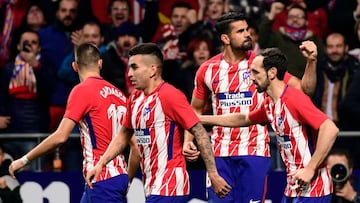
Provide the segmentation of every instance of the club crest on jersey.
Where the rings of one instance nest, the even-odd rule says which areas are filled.
[[[251,71],[247,71],[243,73],[243,80],[245,81],[249,79],[251,74]]]
[[[143,111],[143,118],[146,120],[148,120],[150,115],[151,109],[152,108],[146,107],[145,107]]]
[[[150,144],[151,142],[150,130],[147,128],[143,129],[136,129],[135,128],[134,133],[136,137],[137,144],[146,145]]]
[[[218,93],[217,96],[219,101],[219,105],[223,108],[230,107],[249,106],[252,105],[252,93],[249,91],[245,91],[241,92],[232,92]]]
[[[277,123],[279,127],[283,125],[284,121],[284,117],[278,117],[278,119]]]

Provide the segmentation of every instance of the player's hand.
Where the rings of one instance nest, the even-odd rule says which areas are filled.
[[[192,162],[197,160],[200,154],[200,151],[198,151],[196,146],[195,145],[192,141],[186,141],[185,143],[184,141],[183,150],[183,154],[188,161]]]
[[[209,177],[211,181],[211,183],[215,193],[216,193],[219,198],[223,198],[230,193],[230,192],[232,188],[221,176],[217,174],[217,173],[213,175],[209,173]]]
[[[24,163],[21,159],[18,159],[14,161],[10,164],[8,171],[9,170],[10,177],[11,175],[14,178],[16,178],[15,175],[16,172],[25,166],[27,165],[25,164]]]
[[[86,184],[90,187],[88,188],[93,189],[93,183],[95,183],[102,170],[102,166],[103,165],[99,164],[100,162],[97,165],[96,163],[95,167],[88,171],[85,178]]]
[[[310,183],[315,173],[315,171],[314,170],[307,167],[304,168],[293,171],[292,171],[287,175],[291,177],[291,179],[290,183],[293,184],[297,184],[301,188],[307,187]]]
[[[302,43],[299,47],[300,50],[304,57],[308,60],[314,61],[316,60],[318,55],[317,48],[316,44],[312,41],[308,41],[310,40],[302,42]]]

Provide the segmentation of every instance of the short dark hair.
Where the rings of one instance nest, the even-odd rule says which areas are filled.
[[[307,12],[306,8],[305,8],[299,4],[294,4],[290,6],[287,10],[287,16],[288,14],[290,11],[290,10],[294,9],[298,9],[303,11],[304,15],[304,19],[306,19],[307,21],[308,15],[307,17]]]
[[[279,48],[265,48],[267,49],[263,49],[258,55],[262,56],[264,57],[263,62],[264,69],[267,71],[273,67],[277,68],[277,78],[282,81],[287,70],[288,60],[287,62],[287,57],[283,54]]]
[[[332,155],[343,156],[345,156],[348,161],[349,167],[349,168],[353,168],[353,160],[351,156],[349,151],[346,149],[338,148],[335,148],[331,149],[331,150],[327,156],[326,161],[328,157]]]
[[[244,13],[234,12],[230,12],[222,15],[217,21],[215,27],[218,33],[221,34],[229,34],[231,31],[230,25],[232,22],[239,21],[248,21]]]
[[[82,26],[83,29],[85,25],[96,26],[98,27],[100,31],[100,35],[103,36],[104,36],[104,33],[103,28],[101,24],[98,20],[88,20],[90,21],[86,21]]]
[[[161,49],[154,43],[140,43],[136,45],[129,50],[129,57],[136,55],[150,55],[154,56],[159,60],[160,64],[158,64],[160,69],[161,67],[162,69],[163,61],[163,55]]]
[[[89,43],[84,43],[80,45],[79,45],[77,49],[75,51],[75,60],[79,67],[82,67],[95,64],[100,60],[100,53],[98,49],[95,44]]]
[[[172,4],[171,9],[171,16],[172,14],[174,9],[177,8],[183,8],[192,9],[191,5],[186,2],[181,1],[177,1],[179,2],[174,2],[176,3]]]

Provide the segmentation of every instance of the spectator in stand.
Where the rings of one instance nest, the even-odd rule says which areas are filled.
[[[42,50],[41,48],[42,56],[44,57],[51,63],[51,67],[55,73],[57,73],[65,57],[73,51],[73,45],[70,38],[72,32],[77,29],[76,21],[77,13],[77,6],[78,4],[76,0],[60,0],[56,12],[56,19],[55,23],[47,27],[40,30],[39,32],[41,44]],[[57,126],[60,122],[63,116],[65,109],[66,101],[72,87],[64,81],[57,77],[55,81],[56,81],[56,87],[52,94],[50,106],[50,131],[55,130]]]
[[[108,7],[108,13],[111,19],[111,23],[104,26],[104,34],[105,44],[107,44],[116,39],[116,30],[122,23],[130,21],[131,10],[130,5],[130,0],[110,0]],[[158,0],[145,0],[145,13],[143,18],[139,24],[136,24],[137,28],[139,31],[142,42],[150,42],[155,34],[157,27],[159,23],[158,12]]]
[[[171,9],[171,13],[170,24],[163,25],[163,38],[156,43],[161,47],[164,57],[164,66],[162,74],[163,79],[176,87],[178,87],[179,78],[177,76],[179,73],[181,65],[184,61],[186,54],[186,49],[190,41],[195,37],[194,32],[190,31],[191,25],[197,22],[197,16],[195,11],[189,3],[183,1],[179,1],[172,4]],[[205,33],[206,29],[199,29]],[[195,33],[199,33],[197,30]],[[203,36],[202,34],[197,36]]]
[[[249,30],[250,36],[252,40],[252,49],[255,53],[256,54],[260,53],[261,49],[258,42],[259,38],[259,29],[256,23],[252,22],[249,22]]]
[[[184,93],[190,103],[192,94],[194,87],[194,81],[196,73],[201,64],[206,61],[215,54],[214,48],[210,41],[206,38],[194,38],[189,44],[186,51],[187,55],[185,62],[182,65],[178,76],[180,81],[179,80],[178,88]]]
[[[348,87],[354,80],[353,78],[355,73],[360,71],[360,62],[354,57],[348,54],[348,46],[345,37],[340,33],[335,32],[328,35],[325,42],[325,57],[319,58],[317,66],[317,84],[315,92],[313,99],[314,103],[336,123],[338,124],[339,120],[339,108],[345,95],[346,95]]]
[[[140,34],[138,27],[129,21],[123,23],[117,28],[116,32],[116,38],[113,42],[108,45],[108,48],[102,56],[103,62],[103,67],[101,70],[101,76],[122,91],[128,96],[133,88],[132,84],[127,76],[128,68],[128,54],[129,50],[139,42]]]
[[[353,173],[353,160],[350,155],[349,151],[343,149],[339,149],[334,148],[330,152],[327,157],[326,161],[327,167],[331,175],[331,170],[334,165],[339,164],[345,167],[345,169],[348,173],[345,178],[345,180],[339,183],[334,182],[334,192],[332,196],[332,200],[331,203],[360,203],[360,183],[358,178]]]
[[[11,117],[11,121],[5,131],[8,133],[47,133],[49,130],[49,108],[50,98],[54,85],[54,74],[50,66],[40,52],[40,39],[38,33],[31,30],[29,30],[22,33],[18,45],[18,54],[13,62],[8,63],[1,71],[1,83],[0,98],[1,108],[6,112],[1,112],[0,115],[7,115]],[[11,154],[18,158],[24,150],[30,150],[37,142],[32,139],[28,140],[19,138],[5,143]],[[35,169],[35,164],[33,164],[31,169]]]
[[[91,43],[97,46],[98,47],[101,54],[105,53],[106,49],[106,47],[103,43],[104,40],[100,24],[94,21],[89,21],[91,22],[86,22],[83,26],[81,30],[76,31],[72,33],[72,42],[75,48],[79,46],[80,44],[85,43]],[[74,53],[71,52],[63,61],[61,66],[58,72],[57,73],[59,78],[67,82],[72,86],[74,86],[80,82],[79,79],[78,74],[73,70],[71,65],[75,58]]]
[[[354,74],[352,78],[352,82],[348,85],[345,96],[343,98],[339,106],[338,114],[339,118],[339,126],[341,130],[346,131],[360,131],[360,126],[358,120],[359,119],[354,119],[354,116],[360,115],[360,93],[359,89],[360,85],[360,70],[357,70]],[[359,153],[356,154],[360,154],[360,151]],[[358,146],[357,149],[359,149]]]
[[[221,40],[218,38],[215,27],[216,20],[223,14],[229,11],[228,0],[199,0],[199,8],[196,21],[192,22],[192,12],[196,13],[197,12],[193,9],[188,13],[187,17],[189,18],[191,25],[179,36],[180,44],[187,45],[195,37],[200,37],[209,39],[213,45],[216,52],[220,52],[222,47]]]
[[[34,3],[29,6],[23,19],[20,27],[16,29],[14,29],[14,31],[12,39],[12,54],[13,58],[15,58],[17,51],[17,43],[19,40],[21,34],[26,30],[32,30],[37,32],[41,29],[47,26],[47,20],[45,14],[40,5]]]
[[[306,61],[299,50],[298,47],[302,42],[308,40],[312,41],[316,44],[318,51],[319,57],[323,55],[323,45],[322,40],[318,38],[308,29],[307,24],[307,12],[302,6],[296,5],[291,6],[287,11],[287,21],[286,26],[280,27],[278,31],[273,31],[272,26],[276,17],[284,8],[284,4],[275,1],[271,4],[271,8],[269,14],[263,20],[259,26],[259,44],[262,49],[272,47],[278,47],[282,52],[286,54],[289,63],[288,67],[288,71],[295,76],[301,78],[304,73],[304,69]]]
[[[285,26],[287,22],[287,10],[293,6],[294,5],[298,5],[304,7],[307,11],[307,26],[310,31],[312,31],[315,36],[321,39],[324,39],[328,33],[328,25],[327,12],[325,8],[323,7],[311,8],[314,10],[310,10],[305,0],[298,0],[280,1],[278,0],[278,2],[282,2],[284,4],[284,8],[276,17],[272,27],[273,30],[279,30],[279,28]]]

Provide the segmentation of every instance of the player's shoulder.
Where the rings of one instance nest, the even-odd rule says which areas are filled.
[[[287,86],[287,89],[283,97],[283,100],[290,101],[290,103],[292,103],[298,105],[306,105],[307,102],[311,102],[311,100],[309,96],[307,95],[302,91],[296,88],[289,86]]]
[[[222,54],[218,54],[216,55],[204,62],[200,65],[199,70],[205,70],[209,68],[210,67],[214,67],[215,65],[215,67],[219,66],[220,63],[222,59]]]

